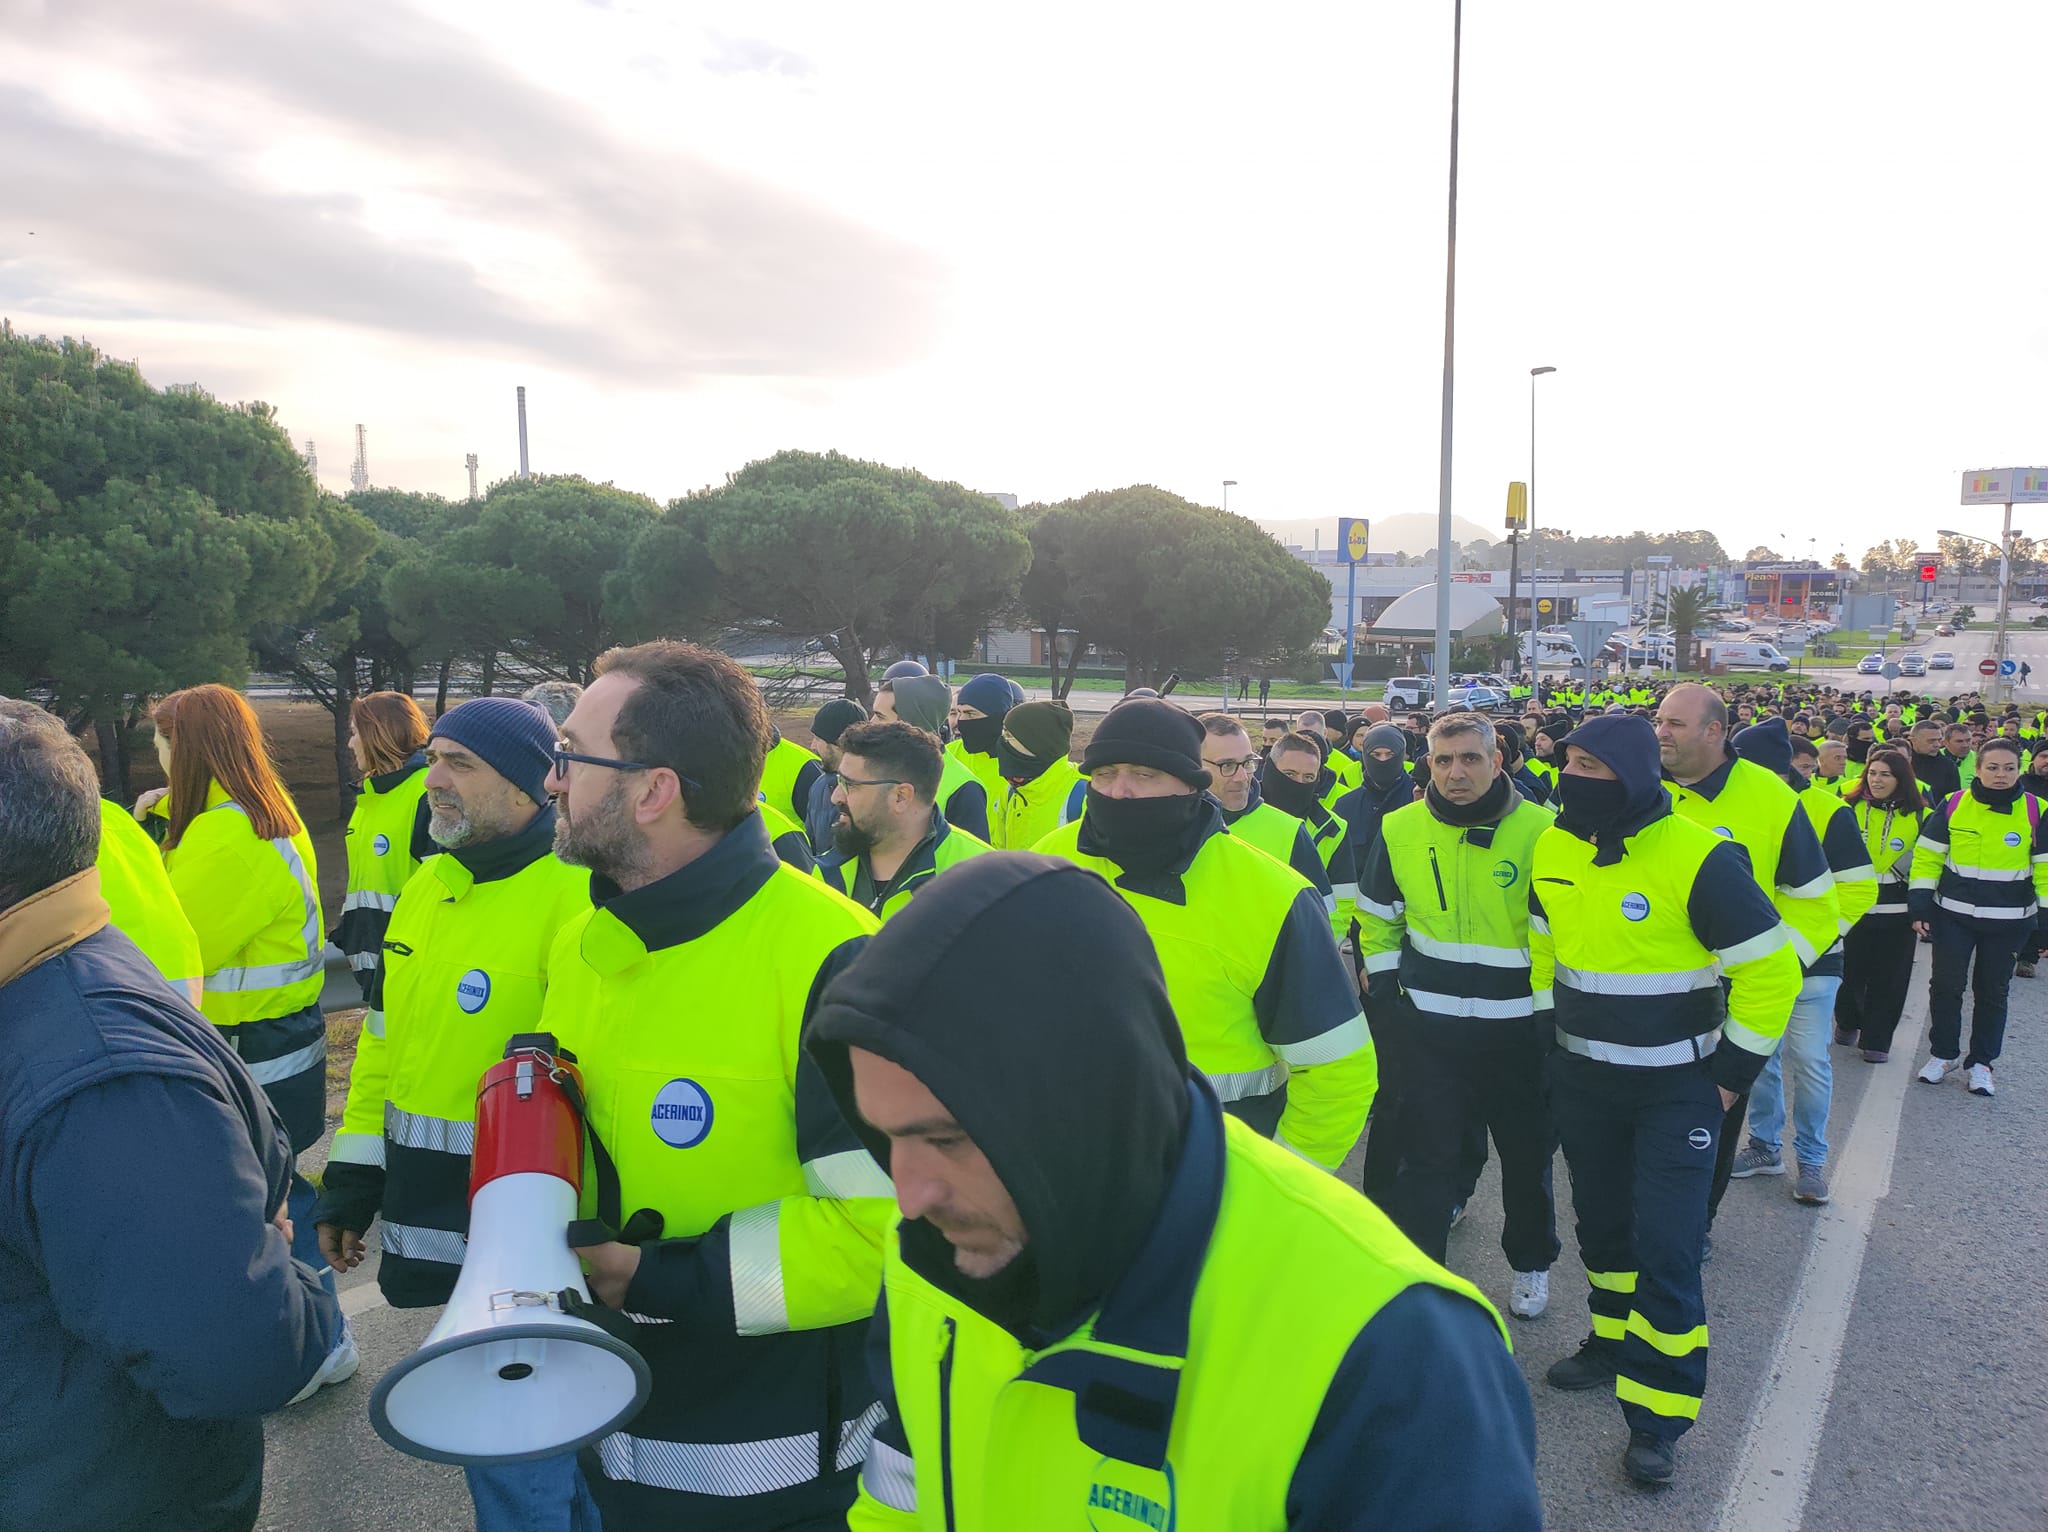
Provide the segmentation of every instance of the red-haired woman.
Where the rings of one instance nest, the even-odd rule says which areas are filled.
[[[302,820],[272,765],[253,711],[238,691],[210,684],[172,693],[154,711],[158,749],[168,780],[164,865],[201,945],[202,1008],[265,1091],[285,1125],[295,1155],[316,1142],[325,1128],[325,1026],[320,1008],[325,944],[314,850]],[[286,1209],[293,1223],[293,1252],[332,1284],[311,1219],[315,1191],[294,1171]],[[346,1335],[308,1389],[347,1378],[356,1369],[353,1343]]]
[[[342,916],[332,939],[347,958],[367,1001],[384,934],[399,892],[432,848],[424,834],[425,746],[429,733],[428,723],[411,697],[399,692],[376,692],[358,699],[351,705],[349,748],[363,783],[347,829],[348,876]]]

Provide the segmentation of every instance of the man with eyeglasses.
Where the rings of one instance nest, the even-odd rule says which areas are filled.
[[[815,997],[877,927],[874,917],[836,891],[777,862],[758,805],[770,725],[756,684],[729,656],[682,642],[662,641],[608,651],[566,725],[554,775],[558,855],[589,870],[593,908],[559,935],[541,1025],[579,1059],[590,1117],[609,1149],[617,1181],[586,1188],[585,1215],[617,1232],[609,1241],[576,1235],[600,1319],[631,1339],[653,1371],[653,1393],[641,1413],[582,1457],[607,1532],[678,1525],[720,1530],[839,1525],[880,1413],[864,1365],[866,1333],[880,1279],[880,1244],[891,1215],[889,1182],[850,1133],[798,1042]]]
[[[1213,778],[1210,791],[1222,808],[1223,820],[1230,833],[1292,867],[1315,887],[1332,915],[1333,930],[1341,945],[1349,942],[1355,902],[1355,880],[1349,876],[1348,852],[1344,864],[1344,888],[1341,902],[1321,848],[1303,817],[1279,808],[1262,798],[1260,762],[1242,725],[1231,714],[1209,713],[1199,719],[1204,731],[1200,759]],[[1327,815],[1342,849],[1342,823]]]
[[[1201,756],[1205,734],[1194,718],[1160,698],[1122,701],[1100,723],[1084,754],[1088,783],[1082,820],[1052,831],[1034,848],[1096,870],[1135,908],[1153,938],[1194,1067],[1203,1071],[1227,1112],[1328,1170],[1338,1169],[1362,1130],[1377,1080],[1376,1056],[1352,974],[1336,948],[1321,897],[1303,877],[1226,830]]]
[[[510,698],[477,698],[454,707],[437,722],[426,745],[428,832],[441,852],[424,860],[398,895],[369,984],[370,1005],[351,1070],[347,1099],[313,1214],[322,1255],[335,1271],[348,1271],[365,1259],[364,1233],[381,1217],[378,1286],[393,1308],[429,1307],[447,1302],[465,1256],[476,1092],[481,1075],[502,1057],[508,1037],[538,1030],[554,941],[563,926],[589,908],[588,878],[552,855],[557,822],[546,784],[554,767],[555,725],[538,706]],[[580,1508],[594,1515],[573,1457],[465,1469],[480,1532],[567,1532]],[[554,1519],[535,1519],[533,1507],[550,1506]]]
[[[937,735],[900,721],[875,720],[850,727],[843,734],[833,801],[837,810],[830,848],[819,861],[820,876],[886,922],[937,876],[961,860],[991,850],[984,841],[948,821],[936,800],[945,772]]]

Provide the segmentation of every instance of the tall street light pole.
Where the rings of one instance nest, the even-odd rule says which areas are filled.
[[[1222,482],[1222,503],[1221,507],[1226,513],[1228,510],[1228,492],[1230,488],[1236,485],[1239,481],[1225,478]]]
[[[2008,656],[2008,625],[2010,610],[2011,549],[2013,534],[2011,523],[2012,507],[2008,501],[2004,508],[2004,522],[2001,542],[1996,544],[1987,538],[1945,529],[1937,531],[1939,536],[1956,538],[1995,547],[2000,551],[1999,582],[1999,598],[1995,635],[1995,658],[1999,663],[1999,670],[1994,678],[1994,701],[2011,701],[2011,682],[2004,672],[2004,663]]]
[[[1536,635],[1538,627],[1536,608],[1538,559],[1533,539],[1535,524],[1537,418],[1536,409],[1536,377],[1557,372],[1555,366],[1541,366],[1530,369],[1530,467],[1528,521],[1531,544],[1531,588],[1528,613],[1528,651],[1533,699],[1540,703],[1540,671],[1538,667]]]
[[[1452,474],[1454,335],[1461,44],[1462,40],[1462,0],[1455,0],[1448,206],[1443,376],[1442,381],[1436,608],[1433,668],[1433,702],[1439,710],[1448,702],[1450,670],[1450,612],[1452,552]]]

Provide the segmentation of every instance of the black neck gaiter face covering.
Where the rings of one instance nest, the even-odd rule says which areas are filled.
[[[1589,839],[1619,825],[1627,810],[1629,794],[1627,784],[1618,779],[1567,773],[1558,778],[1558,788],[1562,807],[1556,823],[1574,835]]]
[[[1002,721],[998,718],[959,719],[956,732],[966,752],[988,756],[997,756]]]
[[[1150,798],[1117,798],[1106,796],[1091,786],[1087,791],[1085,814],[1092,844],[1082,849],[1114,861],[1126,874],[1147,879],[1192,858],[1198,829],[1204,821],[1207,802],[1200,792]]]
[[[1860,764],[1866,764],[1870,750],[1874,747],[1875,741],[1855,738],[1852,737],[1847,746],[1847,754],[1850,761]]]
[[[1000,774],[1007,780],[1018,783],[1034,780],[1047,770],[1052,762],[1034,757],[1016,749],[998,732],[996,752]]]
[[[2028,788],[2027,777],[2023,774],[2010,788],[1989,788],[1980,777],[1973,781],[1970,791],[1974,799],[1997,812],[2010,813],[2013,805]]]
[[[1366,779],[1376,794],[1383,794],[1390,790],[1406,776],[1406,762],[1401,756],[1383,760],[1368,756],[1362,763]]]
[[[1321,783],[1306,784],[1297,782],[1269,764],[1268,769],[1261,770],[1258,786],[1263,801],[1297,818],[1305,818],[1319,800],[1318,788]]]
[[[1509,779],[1504,773],[1496,776],[1486,792],[1470,804],[1458,804],[1441,794],[1432,781],[1426,789],[1426,798],[1431,812],[1439,821],[1451,825],[1465,827],[1494,823],[1502,817],[1512,805],[1515,794]]]

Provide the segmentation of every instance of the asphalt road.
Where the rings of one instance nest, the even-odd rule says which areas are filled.
[[[1892,1062],[1873,1067],[1838,1049],[1830,1138],[1837,1199],[1822,1211],[1793,1204],[1786,1179],[1737,1181],[1724,1205],[1706,1278],[1712,1361],[1705,1410],[1682,1446],[1678,1483],[1655,1495],[1632,1488],[1617,1467],[1626,1432],[1611,1396],[1557,1394],[1541,1381],[1545,1367],[1573,1350],[1587,1329],[1583,1276],[1570,1231],[1568,1176],[1561,1159],[1556,1173],[1565,1253],[1554,1270],[1551,1311],[1513,1328],[1518,1360],[1532,1387],[1539,1441],[1539,1476],[1551,1528],[1682,1532],[2042,1531],[2048,1524],[2048,1204],[2039,1170],[2048,1159],[2048,978],[2018,981],[1997,1098],[1972,1098],[1957,1081],[1935,1088],[1909,1081],[1924,1053],[1926,950]],[[385,1447],[370,1430],[365,1405],[374,1379],[417,1346],[437,1315],[384,1307],[374,1285],[375,1257],[341,1283],[364,1360],[358,1377],[268,1421],[269,1461],[261,1527],[274,1532],[436,1532],[469,1524],[459,1471],[412,1460]],[[1497,1181],[1490,1167],[1466,1220],[1452,1235],[1450,1261],[1504,1308],[1512,1278],[1500,1253]],[[1446,1461],[1447,1474],[1478,1466]]]

